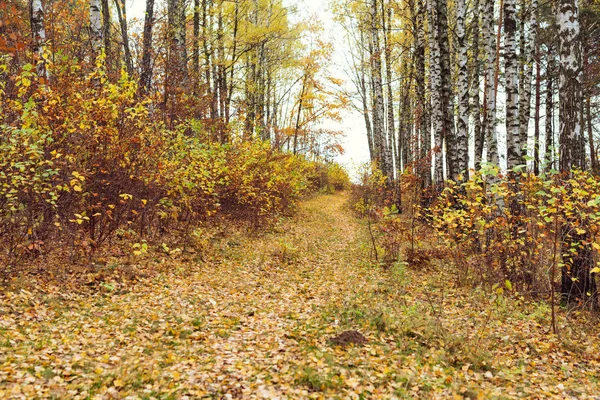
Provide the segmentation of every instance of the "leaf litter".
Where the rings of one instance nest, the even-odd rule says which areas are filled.
[[[233,234],[236,246],[223,246],[207,261],[174,260],[170,268],[130,283],[126,290],[74,291],[55,286],[36,287],[2,292],[0,299],[0,398],[146,399],[173,398],[189,399],[380,398],[598,398],[600,367],[597,336],[563,327],[563,339],[548,335],[548,309],[542,305],[508,297],[494,300],[483,291],[453,286],[444,268],[423,272],[399,263],[385,271],[370,261],[366,228],[348,211],[346,194],[319,196],[304,202],[298,214],[262,235]]]

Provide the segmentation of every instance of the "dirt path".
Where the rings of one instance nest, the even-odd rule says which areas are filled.
[[[580,357],[577,364],[553,342],[531,342],[542,327],[538,320],[526,319],[511,322],[519,331],[505,329],[506,319],[515,317],[488,302],[485,294],[467,295],[448,286],[437,273],[426,281],[400,264],[386,272],[371,264],[365,228],[346,208],[347,197],[341,194],[319,197],[303,203],[297,216],[278,225],[271,233],[249,237],[233,233],[221,242],[215,261],[173,264],[174,271],[162,273],[124,292],[107,291],[93,295],[5,293],[0,298],[0,398],[266,398],[445,398],[453,396],[477,398],[526,397],[586,398],[586,394],[598,393],[598,365],[594,360]],[[328,339],[351,328],[364,334],[369,342],[365,346],[334,347]],[[563,356],[554,369],[552,359]]]

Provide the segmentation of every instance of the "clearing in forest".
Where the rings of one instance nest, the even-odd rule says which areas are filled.
[[[415,271],[400,263],[385,271],[370,260],[368,233],[363,223],[351,214],[346,194],[321,195],[303,203],[295,217],[284,220],[266,234],[254,235],[231,233],[219,243],[211,259],[170,261],[172,266],[122,290],[110,290],[110,284],[94,293],[71,293],[58,289],[8,291],[0,295],[0,398],[266,398],[506,398],[598,398],[600,371],[598,341],[584,337],[559,340],[548,334],[549,307],[468,288],[455,288],[443,268]]]

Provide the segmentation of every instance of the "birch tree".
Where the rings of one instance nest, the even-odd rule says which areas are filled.
[[[90,16],[90,38],[92,49],[93,56],[95,57],[101,53],[103,42],[103,31],[102,22],[101,5],[100,0],[90,0],[89,4]]]
[[[531,0],[531,4],[529,22],[529,36],[526,35],[525,24],[525,16],[522,20],[521,39],[526,45],[522,46],[523,54],[521,54],[521,59],[523,67],[522,73],[519,80],[519,140],[522,147],[520,155],[523,164],[526,151],[522,148],[527,144],[529,123],[531,110],[532,79],[534,68],[534,56],[536,52],[537,28],[538,0]],[[534,146],[534,153],[536,152],[537,140]],[[521,10],[524,15],[526,15],[525,11]],[[524,9],[525,4],[521,5]],[[538,111],[538,106],[535,110]]]
[[[483,116],[482,128],[487,148],[487,160],[493,164],[498,165],[499,163],[496,130],[496,89],[495,85],[496,61],[496,42],[494,34],[494,0],[483,0],[482,21],[482,33],[485,47],[484,56],[485,80]]]
[[[516,0],[504,0],[504,53],[505,75],[506,105],[506,124],[507,146],[507,166],[509,170],[521,163],[521,150],[522,144],[519,137],[518,102],[518,70],[516,50]]]
[[[430,71],[429,75],[431,107],[431,118],[434,135],[434,182],[438,184],[443,182],[443,152],[442,154],[443,142],[444,117],[441,93],[441,58],[438,34],[438,11],[437,2],[440,0],[427,0],[428,13],[429,53],[429,65]]]
[[[468,60],[467,47],[465,29],[465,24],[466,6],[464,0],[457,0],[456,5],[456,38],[458,53],[458,97],[459,101],[458,114],[458,120],[456,138],[457,166],[456,174],[464,174],[468,172],[468,145],[469,93],[468,70],[467,64]]]
[[[582,142],[581,113],[583,105],[582,85],[583,72],[582,67],[582,52],[579,21],[579,10],[577,0],[560,0],[558,4],[557,21],[560,42],[559,49],[560,64],[559,73],[559,137],[560,157],[559,162],[561,171],[568,172],[573,168],[583,167],[584,157],[581,146]]]
[[[426,12],[424,0],[417,0],[416,5],[416,11],[413,17],[415,26],[413,28],[416,33],[415,54],[416,86],[416,125],[415,127],[420,139],[420,165],[421,163],[420,173],[423,186],[428,188],[431,184],[431,158],[430,154],[431,148],[431,122],[429,116],[429,108],[426,102],[425,83],[425,23]]]
[[[30,21],[33,39],[33,53],[36,60],[36,70],[38,77],[47,81],[49,75],[46,66],[44,55],[46,36],[44,21],[44,10],[41,0],[30,0],[29,6],[30,16]]]

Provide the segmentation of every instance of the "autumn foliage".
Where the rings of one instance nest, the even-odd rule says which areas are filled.
[[[53,79],[57,84],[50,86],[38,84],[33,66],[25,65],[19,74],[7,80],[0,89],[0,210],[0,240],[3,250],[0,254],[3,265],[10,266],[59,248],[87,256],[110,243],[117,233],[130,232],[134,238],[148,240],[167,231],[180,231],[211,219],[232,216],[255,225],[294,209],[297,200],[307,193],[323,188],[342,189],[348,181],[347,174],[337,166],[308,161],[304,156],[280,153],[262,141],[234,141],[227,144],[206,140],[201,127],[192,120],[183,121],[173,129],[167,129],[162,121],[153,116],[154,102],[137,95],[137,83],[124,72],[117,82],[108,81],[101,60],[92,72],[85,74],[76,63],[54,69]]]

